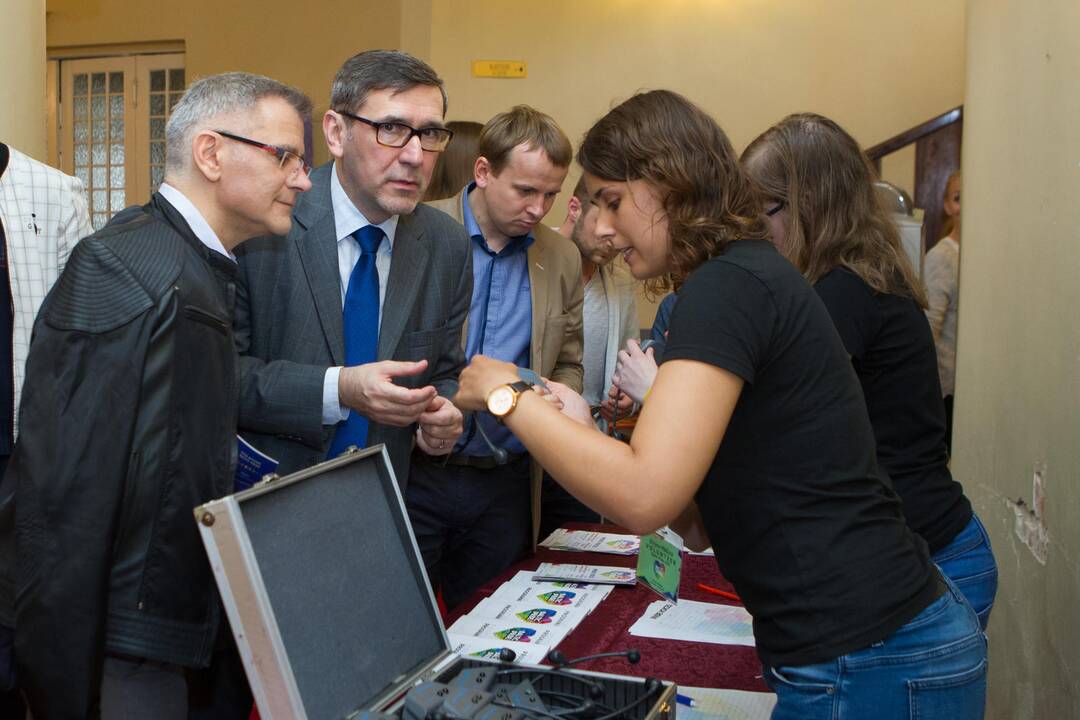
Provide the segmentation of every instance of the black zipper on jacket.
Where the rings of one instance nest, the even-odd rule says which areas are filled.
[[[229,325],[226,320],[198,306],[188,304],[184,306],[184,313],[185,317],[210,326],[223,333],[227,334],[229,330]]]

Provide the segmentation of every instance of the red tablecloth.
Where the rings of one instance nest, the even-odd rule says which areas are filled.
[[[769,691],[761,678],[762,668],[753,647],[668,640],[631,636],[628,630],[644,613],[649,604],[661,598],[642,584],[631,588],[618,587],[557,646],[570,659],[596,653],[636,649],[641,652],[641,661],[632,666],[624,658],[606,658],[578,664],[575,668],[618,674],[660,678],[687,686]],[[486,583],[464,603],[451,610],[447,619],[447,627],[520,570],[534,570],[543,562],[622,566],[635,567],[637,558],[606,554],[557,551],[539,547],[537,552]],[[702,583],[724,590],[733,591],[732,587],[719,573],[714,559],[709,556],[684,556],[679,598],[724,604],[738,604],[698,589],[697,584]],[[610,526],[570,525],[575,528],[614,531]]]

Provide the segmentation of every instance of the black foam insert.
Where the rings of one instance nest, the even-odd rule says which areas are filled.
[[[394,481],[381,452],[363,455],[352,462],[245,500],[239,505],[308,718],[341,718],[379,695],[404,676],[413,673],[446,647],[440,629],[440,621],[423,578],[403,508],[394,491]]]

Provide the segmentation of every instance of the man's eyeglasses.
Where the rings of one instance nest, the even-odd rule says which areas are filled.
[[[414,136],[419,136],[422,150],[432,152],[441,152],[446,149],[453,136],[453,132],[447,128],[435,127],[416,129],[400,122],[376,122],[359,116],[343,110],[339,110],[339,114],[373,127],[376,131],[376,139],[379,144],[387,147],[400,148],[405,147]]]
[[[769,208],[764,211],[766,216],[771,217],[778,213],[785,207],[785,203],[782,201],[776,203],[773,207]]]
[[[224,131],[216,130],[217,134],[232,140],[247,144],[265,151],[275,156],[278,160],[278,166],[287,173],[290,179],[300,172],[309,175],[312,169],[306,162],[303,157],[281,147],[260,142]]]

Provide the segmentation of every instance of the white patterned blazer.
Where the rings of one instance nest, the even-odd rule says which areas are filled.
[[[10,147],[10,158],[7,168],[0,177],[0,219],[4,230],[13,308],[13,354],[16,436],[19,401],[33,325],[38,309],[62,270],[74,245],[82,238],[92,233],[85,193],[81,181],[33,159]]]

